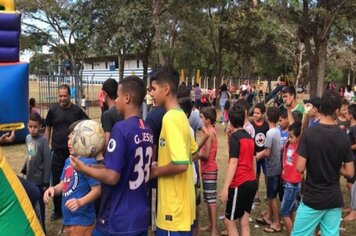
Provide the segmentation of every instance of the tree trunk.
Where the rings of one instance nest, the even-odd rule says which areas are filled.
[[[156,48],[160,65],[165,65],[166,63],[166,61],[163,55],[161,48],[161,42],[162,38],[161,31],[159,15],[160,7],[160,0],[153,0],[152,3],[152,11],[153,19],[155,30],[154,41]]]
[[[316,95],[321,97],[324,91],[324,85],[325,73],[326,65],[327,47],[328,42],[326,38],[325,40],[322,41],[319,46],[319,50],[318,55],[317,53],[319,63],[317,69],[317,88]]]
[[[150,84],[150,81],[148,81],[148,65],[149,51],[148,53],[146,49],[144,53],[143,53],[141,58],[143,67],[143,80],[145,81],[147,86],[151,85]]]
[[[219,29],[218,38],[217,47],[216,64],[216,71],[217,79],[219,86],[222,84],[222,50],[223,44],[223,30],[221,26]]]
[[[124,68],[125,62],[124,64],[125,60],[125,54],[124,50],[120,50],[119,55],[119,80],[122,80],[124,77]]]

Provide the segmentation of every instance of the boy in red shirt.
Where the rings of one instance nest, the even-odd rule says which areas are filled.
[[[284,196],[282,201],[280,210],[283,221],[287,230],[288,235],[290,235],[293,227],[293,223],[300,200],[301,183],[302,179],[302,175],[297,171],[296,166],[298,158],[298,155],[296,151],[299,143],[301,131],[301,122],[295,122],[289,126],[288,131],[289,135],[288,140],[285,145],[283,155],[283,166],[282,175],[284,191]]]
[[[230,121],[228,127],[230,135],[229,140],[229,164],[223,187],[220,194],[220,197],[223,203],[226,204],[225,218],[224,222],[228,232],[228,235],[239,235],[236,226],[235,220],[239,219],[241,235],[250,235],[249,220],[249,215],[251,210],[254,197],[257,190],[257,185],[254,167],[256,163],[254,157],[254,141],[243,127],[245,119],[245,110],[236,104],[229,110],[229,115]]]

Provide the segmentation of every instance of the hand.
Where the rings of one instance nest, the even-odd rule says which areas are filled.
[[[70,163],[73,168],[77,171],[83,173],[85,172],[86,165],[81,161],[77,158],[73,156],[68,157],[70,158]]]
[[[223,204],[227,204],[226,203],[228,199],[228,189],[223,188],[220,193],[219,195],[220,199],[221,200]]]
[[[78,199],[74,198],[70,199],[65,203],[65,205],[71,212],[77,211],[76,210],[80,207],[81,207],[80,201]]]
[[[13,131],[15,130],[11,131],[11,133],[8,132],[4,134],[0,137],[0,141],[6,143],[11,143],[15,138],[15,131]]]
[[[230,137],[233,132],[233,128],[230,123],[230,121],[229,121],[226,128],[226,134]]]
[[[47,189],[44,193],[43,199],[45,204],[48,204],[51,199],[55,196],[55,192],[53,187],[51,187]]]
[[[155,172],[157,172],[158,164],[157,162],[152,162],[151,166],[150,175],[150,179],[153,179],[157,177],[157,173]]]
[[[309,112],[313,107],[314,106],[310,103],[306,103],[304,107],[305,112],[308,113],[309,113]]]

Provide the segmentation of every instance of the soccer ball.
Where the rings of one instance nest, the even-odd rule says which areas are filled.
[[[84,120],[77,124],[74,129],[73,132],[72,145],[75,152],[77,155],[85,157],[96,157],[103,149],[105,142],[104,136],[104,132],[101,126],[98,122],[91,120]]]

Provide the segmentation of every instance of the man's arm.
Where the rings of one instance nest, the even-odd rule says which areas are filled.
[[[343,163],[340,169],[340,174],[345,177],[348,178],[353,178],[354,176],[354,162],[352,161],[350,162]]]
[[[151,178],[154,178],[162,176],[167,176],[179,174],[184,172],[187,171],[188,167],[188,164],[178,164],[170,163],[164,166],[160,166],[160,167],[157,166],[157,162],[153,162],[151,166]]]
[[[113,170],[106,168],[97,168],[86,165],[81,161],[77,158],[73,157],[70,157],[70,162],[73,168],[77,171],[94,178],[102,182],[103,183],[110,185],[116,185],[120,179],[120,174],[116,172]]]
[[[298,155],[297,163],[296,168],[298,172],[302,174],[304,171],[306,167],[306,158],[302,156]]]
[[[51,132],[51,127],[47,126],[45,128],[45,134],[44,134],[46,138],[48,141],[49,142],[50,142]]]

